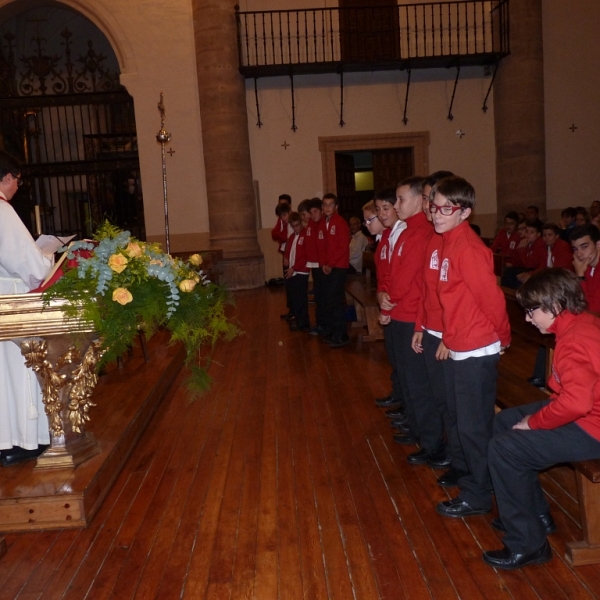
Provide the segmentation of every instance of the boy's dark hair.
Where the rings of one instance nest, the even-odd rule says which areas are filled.
[[[396,201],[396,188],[386,188],[381,190],[375,194],[375,200],[385,201],[393,205]]]
[[[463,208],[473,208],[475,205],[475,191],[472,185],[463,178],[456,176],[452,176],[441,180],[433,187],[429,198],[433,201],[437,193],[443,195],[450,203]]]
[[[309,210],[313,208],[317,208],[322,211],[322,204],[321,200],[317,197],[314,198],[312,198],[309,202]]]
[[[556,317],[563,311],[566,310],[574,314],[580,314],[586,309],[587,304],[577,276],[572,272],[562,268],[547,268],[534,273],[516,292],[516,297],[520,305],[526,309],[540,308]]]
[[[301,215],[297,212],[293,211],[294,212],[290,212],[289,219],[289,223],[293,225],[295,223],[301,223],[302,219]]]
[[[534,210],[537,215],[539,215],[539,208],[535,205],[531,205],[526,207],[528,208],[526,209],[530,210]]]
[[[530,220],[526,221],[526,227],[535,228],[541,235],[543,225],[542,221],[538,219],[533,219],[535,220]]]
[[[542,226],[542,232],[545,230],[552,230],[556,235],[560,235],[561,231],[562,231],[559,227],[559,226],[554,223],[547,223]]]
[[[575,207],[576,215],[580,215],[580,214],[584,216],[586,223],[590,223],[590,218],[589,213],[585,207],[577,206],[579,207]]]
[[[310,207],[310,201],[309,199],[305,199],[299,204],[297,209],[298,213],[304,212],[308,212]]]
[[[453,172],[441,170],[433,173],[427,177],[423,181],[423,188],[428,184],[431,188],[442,179],[454,176]]]
[[[575,208],[571,207],[566,207],[561,213],[561,217],[568,217],[572,219],[575,219],[577,213],[576,212]]]
[[[336,195],[333,193],[325,193],[322,199],[323,202],[326,199],[333,199],[336,205],[338,204],[338,200]]]
[[[282,200],[286,202],[291,206],[292,204],[292,200],[290,195],[288,194],[282,194],[278,196],[278,201],[282,201]]]
[[[600,230],[595,225],[591,224],[587,224],[574,227],[569,234],[569,241],[573,242],[586,236],[589,236],[593,243],[596,244],[600,239]]]
[[[4,178],[7,174],[11,174],[15,179],[22,171],[21,166],[18,160],[11,155],[4,151],[0,151],[0,180]]]
[[[289,213],[291,212],[291,208],[288,204],[284,203],[280,204],[278,204],[275,209],[275,212],[278,217],[280,217],[284,214]]]
[[[424,182],[424,178],[420,176],[415,175],[406,178],[402,180],[397,184],[396,188],[403,186],[408,186],[412,194],[417,195],[422,195]]]
[[[510,211],[505,215],[505,219],[507,219],[514,220],[517,224],[519,221],[519,214],[515,211]]]

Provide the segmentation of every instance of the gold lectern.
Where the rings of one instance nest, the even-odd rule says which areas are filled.
[[[37,460],[36,469],[71,468],[83,462],[100,451],[92,434],[85,432],[84,423],[89,420],[89,408],[95,405],[90,401],[97,382],[96,366],[102,355],[101,344],[90,323],[66,318],[63,308],[68,301],[54,300],[45,306],[41,294],[20,294],[16,295],[0,295],[0,341],[11,340],[20,346],[26,365],[35,372],[41,387],[43,400],[49,423],[50,446]]]

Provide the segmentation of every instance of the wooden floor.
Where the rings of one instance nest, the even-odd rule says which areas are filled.
[[[600,598],[600,566],[570,568],[563,558],[565,542],[580,537],[577,505],[570,471],[565,468],[543,475],[559,530],[549,538],[556,556],[550,563],[513,572],[496,572],[481,561],[482,549],[501,548],[500,537],[489,525],[494,514],[462,520],[445,519],[436,514],[434,505],[450,496],[435,483],[436,472],[426,466],[409,466],[405,456],[414,449],[394,445],[388,421],[372,399],[387,392],[389,372],[381,343],[354,344],[336,351],[303,333],[291,333],[278,315],[285,310],[282,292],[265,288],[238,294],[237,312],[244,336],[218,348],[211,371],[215,381],[211,393],[191,404],[180,377],[152,421],[88,529],[6,534],[7,553],[0,561],[0,599],[160,598],[289,600],[313,598],[362,599],[480,599]]]

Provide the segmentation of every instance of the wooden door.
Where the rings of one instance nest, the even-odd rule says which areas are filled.
[[[372,151],[374,179],[374,186],[376,191],[391,187],[396,187],[399,181],[414,174],[414,156],[413,147],[407,148],[395,148],[376,150]]]
[[[399,14],[397,5],[390,0],[339,0],[340,14],[340,36],[341,60],[347,62],[380,61],[396,60],[400,58],[399,29]]]
[[[336,167],[336,185],[338,200],[338,212],[346,219],[354,214],[356,201],[356,192],[354,172],[354,158],[351,154],[335,153]]]

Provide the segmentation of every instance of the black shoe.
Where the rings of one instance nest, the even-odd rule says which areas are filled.
[[[408,434],[396,434],[393,436],[394,442],[404,445],[414,445],[418,443],[418,439],[410,433]]]
[[[323,330],[322,329],[320,326],[314,326],[308,330],[308,333],[311,335],[317,336],[321,334]]]
[[[411,432],[410,428],[406,422],[392,421],[390,424],[392,428],[393,428],[397,429],[399,433],[408,434]]]
[[[489,565],[498,569],[509,570],[517,569],[527,565],[542,564],[552,560],[552,554],[551,547],[546,539],[542,546],[534,552],[527,554],[513,553],[506,546],[501,550],[490,551],[484,552],[483,557],[484,562]]]
[[[527,379],[528,383],[529,383],[536,387],[541,388],[545,388],[546,383],[543,378],[535,377],[531,377]]]
[[[444,468],[450,466],[451,462],[450,458],[446,454],[445,445],[442,445],[441,447],[431,452],[428,460],[427,461],[428,465],[434,468]]]
[[[431,454],[432,453],[424,448],[421,449],[412,453],[407,456],[407,462],[414,465],[423,464],[427,463],[428,459]]]
[[[341,348],[349,344],[351,339],[347,338],[343,339],[345,338],[340,339],[336,338],[332,338],[330,343],[329,341],[328,344],[331,349],[332,348]]]
[[[48,447],[48,445],[40,445],[37,449],[29,450],[16,446],[11,449],[3,450],[0,452],[2,465],[7,467],[32,459],[39,457]]]
[[[440,502],[436,507],[437,512],[443,516],[455,518],[486,514],[492,511],[489,509],[477,509],[472,507],[467,503],[461,500],[459,496],[451,500]]]
[[[438,485],[445,487],[454,487],[458,486],[458,482],[461,477],[468,475],[468,472],[459,469],[451,468],[440,476],[437,480]]]
[[[281,319],[285,319],[288,320],[293,317],[292,313],[290,310],[289,312],[281,315],[280,316]]]
[[[388,418],[397,419],[406,418],[405,415],[405,409],[401,406],[396,407],[398,408],[392,408],[388,409],[385,413]]]
[[[550,513],[546,513],[548,514],[539,515],[540,520],[545,529],[545,533],[548,535],[554,533],[557,528],[555,523]],[[505,527],[500,518],[496,518],[491,521],[491,526],[500,531],[505,533],[507,531]]]
[[[390,395],[385,397],[380,398],[376,398],[375,401],[376,405],[380,407],[388,407],[397,406],[401,404],[401,402]]]

